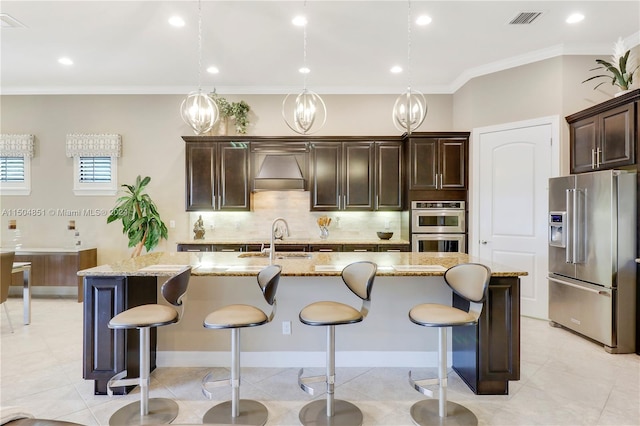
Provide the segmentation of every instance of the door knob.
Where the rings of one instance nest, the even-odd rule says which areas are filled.
[[[483,240],[479,241],[482,243],[480,244],[486,245],[488,242],[489,241]]]

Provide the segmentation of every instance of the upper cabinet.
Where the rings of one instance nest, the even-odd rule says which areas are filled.
[[[468,133],[447,135],[443,134],[413,133],[409,140],[409,190],[415,191],[434,190],[467,190],[467,169]]]
[[[392,141],[351,140],[342,142],[332,141],[318,141],[311,144],[310,153],[310,174],[311,210],[320,211],[333,211],[337,210],[352,211],[403,210],[403,159],[402,142],[398,140]]]
[[[234,211],[245,210],[250,210],[249,175],[249,150],[248,143],[238,142],[213,142],[193,137],[184,137],[186,144],[186,211],[226,210]]]
[[[640,88],[621,96],[566,117],[570,127],[570,170],[572,174],[628,166],[636,163],[636,152],[638,117],[638,102],[640,98]]]
[[[374,206],[373,190],[374,186],[374,166],[375,154],[373,142],[328,142],[320,141],[312,144],[310,151],[311,182],[310,186],[311,196],[311,210],[323,211],[332,210],[346,210],[359,211],[373,210]]]

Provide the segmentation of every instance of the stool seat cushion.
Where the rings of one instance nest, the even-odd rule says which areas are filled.
[[[348,305],[337,302],[329,301],[319,301],[311,304],[302,309],[299,315],[300,321],[308,325],[335,325],[356,323],[364,320],[361,312]]]
[[[109,323],[109,328],[120,329],[124,329],[150,327],[156,327],[176,323],[179,318],[178,312],[173,308],[169,306],[157,304],[148,304],[135,307],[122,312],[113,317]]]
[[[204,321],[204,328],[214,328],[218,329],[247,327],[258,326],[268,322],[268,317],[263,311],[254,306],[241,304],[235,304],[226,306],[208,314]]]
[[[412,308],[409,313],[409,317],[414,323],[425,326],[440,327],[471,325],[476,323],[477,317],[472,314],[456,308],[439,304],[421,304]]]

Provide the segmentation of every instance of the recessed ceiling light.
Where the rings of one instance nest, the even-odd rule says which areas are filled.
[[[73,61],[70,58],[66,57],[62,57],[58,59],[58,63],[69,66],[69,65],[73,65]]]
[[[310,69],[307,67],[301,67],[299,70],[300,73],[302,74],[306,74],[310,73]]]
[[[217,74],[219,73],[219,69],[215,66],[210,66],[205,70],[209,73],[213,74]]]
[[[430,16],[426,15],[422,15],[418,17],[415,22],[418,25],[424,26],[429,24],[432,22],[432,18]]]
[[[297,16],[293,18],[292,23],[297,26],[304,26],[307,24],[307,20],[305,16]]]
[[[404,69],[400,66],[396,66],[398,65],[394,66],[390,69],[391,73],[398,74],[402,72],[403,70]]]
[[[175,27],[183,27],[185,26],[185,22],[184,19],[178,16],[173,16],[168,20],[169,24]]]
[[[566,20],[567,23],[572,24],[580,22],[586,17],[580,13],[574,13],[570,15]]]

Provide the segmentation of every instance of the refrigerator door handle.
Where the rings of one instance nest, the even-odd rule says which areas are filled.
[[[606,291],[602,291],[575,284],[565,281],[550,277],[548,277],[548,280],[551,281],[564,285],[578,289],[593,293],[604,296],[610,296],[610,293]]]
[[[564,232],[567,232],[566,239],[565,258],[565,262],[569,264],[573,263],[573,250],[574,246],[573,231],[574,213],[573,209],[574,205],[572,201],[574,197],[573,189],[568,189],[564,192],[566,192],[566,203],[565,203],[567,211],[565,227]]]

